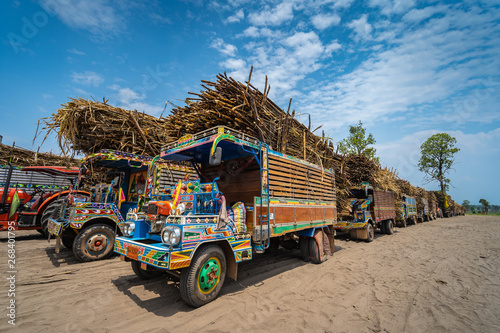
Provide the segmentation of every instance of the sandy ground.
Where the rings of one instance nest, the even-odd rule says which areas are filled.
[[[394,235],[378,235],[372,244],[340,238],[336,240],[336,253],[320,266],[299,260],[299,252],[280,249],[277,254],[258,255],[253,261],[240,265],[238,281],[227,281],[218,300],[196,310],[183,303],[176,285],[161,278],[145,282],[135,277],[129,264],[116,257],[100,262],[78,263],[69,250],[63,248],[58,256],[54,252],[54,241],[50,245],[34,231],[16,231],[16,326],[7,324],[8,285],[4,277],[0,285],[1,331],[38,332],[250,332],[254,331],[275,332],[500,332],[500,217],[466,216],[433,221],[397,230]],[[3,232],[0,236],[0,266],[3,277],[7,276],[7,234]]]

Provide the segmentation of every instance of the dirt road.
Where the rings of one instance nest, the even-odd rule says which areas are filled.
[[[0,285],[1,331],[38,332],[241,332],[447,332],[500,332],[500,217],[467,216],[438,220],[396,230],[394,235],[379,235],[370,243],[342,238],[336,240],[336,253],[320,266],[299,260],[299,251],[279,250],[278,254],[258,255],[253,261],[240,265],[238,281],[227,281],[218,300],[196,310],[183,303],[176,285],[161,278],[145,282],[134,275],[129,264],[116,257],[101,262],[78,263],[69,250],[63,248],[58,256],[54,252],[54,240],[50,245],[34,231],[16,231],[15,327],[8,324],[9,288],[7,257],[7,233],[0,234],[0,268],[3,277]]]

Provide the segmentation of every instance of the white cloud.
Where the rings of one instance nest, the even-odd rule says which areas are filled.
[[[237,49],[235,45],[225,43],[222,38],[215,38],[212,42],[211,47],[216,49],[223,54],[229,56],[235,56]]]
[[[82,84],[84,85],[97,87],[103,83],[105,78],[101,75],[95,72],[91,71],[83,71],[85,72],[76,73],[78,72],[73,72],[70,76],[72,77],[72,81],[76,83]]]
[[[76,49],[72,48],[74,49],[68,49],[67,51],[70,53],[77,55],[85,55],[85,53]]]
[[[317,123],[323,123],[325,128],[338,129],[362,119],[368,123],[389,121],[393,118],[403,115],[409,120],[402,122],[405,127],[416,126],[420,128],[432,128],[434,124],[453,124],[454,126],[474,121],[496,121],[500,119],[498,111],[498,95],[499,85],[498,76],[494,76],[500,66],[498,56],[500,46],[492,41],[500,36],[500,27],[497,23],[498,18],[492,13],[486,13],[478,9],[465,11],[458,9],[448,12],[446,16],[433,19],[421,26],[406,30],[403,25],[386,27],[387,31],[396,30],[395,37],[385,40],[392,47],[376,49],[371,55],[352,71],[335,78],[329,83],[322,83],[320,88],[312,86],[309,94],[297,102],[301,112],[315,114]],[[349,64],[349,53],[344,53],[346,58],[342,60]]]
[[[346,25],[353,30],[356,34],[356,38],[365,39],[371,39],[371,33],[373,29],[371,25],[367,22],[367,14],[363,14],[359,19],[351,21],[351,22]]]
[[[368,4],[372,7],[378,7],[381,9],[381,13],[388,16],[394,13],[399,14],[406,12],[411,8],[415,6],[415,0],[370,0]]]
[[[124,20],[109,3],[107,0],[96,0],[92,1],[80,0],[39,0],[41,6],[48,12],[55,15],[65,24],[73,28],[87,30],[98,37],[103,38],[121,31],[124,27]]]
[[[133,100],[141,99],[145,98],[136,92],[129,88],[120,88],[118,91],[118,98],[121,103],[129,105]]]
[[[448,6],[430,6],[420,9],[413,9],[404,15],[403,18],[404,21],[413,22],[419,22],[433,16],[435,14],[439,12],[443,12],[448,9]]]
[[[149,104],[143,101],[146,99],[146,95],[141,94],[127,87],[121,87],[117,84],[113,84],[107,88],[116,92],[114,96],[119,102],[117,106],[129,110],[134,110],[143,111],[149,114],[155,115],[159,115],[163,110],[163,106]]]
[[[291,20],[293,17],[293,9],[294,5],[293,2],[281,2],[276,7],[272,8],[265,6],[265,8],[249,14],[248,17],[249,21],[254,25],[280,25],[285,22]]]
[[[256,38],[260,36],[259,30],[258,28],[254,26],[251,26],[244,30],[243,35],[247,37],[251,37]]]
[[[325,49],[325,53],[328,55],[330,55],[334,52],[342,48],[341,44],[337,43],[339,42],[335,40],[336,41],[334,41],[327,45]]]
[[[232,23],[239,22],[243,19],[244,19],[244,13],[243,9],[239,9],[234,15],[228,17],[227,20],[228,23]]]
[[[337,25],[340,23],[341,19],[339,15],[335,14],[318,14],[312,18],[312,22],[315,28],[319,30],[324,30],[332,26]]]

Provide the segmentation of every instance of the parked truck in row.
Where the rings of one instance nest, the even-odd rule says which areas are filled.
[[[349,232],[351,238],[367,240],[365,241],[369,242],[373,241],[376,229],[379,229],[382,233],[389,234],[393,234],[395,225],[396,214],[395,201],[395,194],[392,192],[375,189],[366,182],[357,187],[355,187],[350,190],[351,215],[348,221],[340,221],[333,227],[337,230],[343,232]]]
[[[83,197],[75,193],[66,200],[59,211],[55,212],[49,220],[48,232],[56,238],[56,252],[59,252],[60,241],[66,247],[73,250],[75,257],[81,261],[92,261],[108,258],[113,252],[114,239],[116,234],[121,235],[127,212],[137,210],[139,200],[146,195],[147,185],[147,172],[153,158],[114,150],[103,150],[97,153],[89,155],[82,159],[78,175],[77,188],[82,187],[87,175],[98,168],[105,173],[105,179],[103,183],[91,184],[90,196]],[[158,174],[154,181],[162,181],[169,185],[174,174],[178,176],[192,171],[192,169],[177,165],[170,165],[158,163],[157,170]]]
[[[180,282],[180,292],[184,301],[194,307],[199,307],[215,299],[219,294],[226,278],[237,279],[238,263],[252,260],[254,253],[263,253],[276,241],[288,247],[300,248],[304,258],[320,264],[334,249],[334,225],[337,217],[333,170],[326,170],[314,164],[271,150],[267,144],[245,134],[225,127],[220,126],[192,135],[188,135],[162,148],[161,158],[172,161],[190,161],[197,172],[197,178],[179,179],[175,185],[161,191],[151,190],[150,201],[136,213],[127,214],[127,220],[123,225],[123,235],[115,239],[115,251],[126,261],[130,261],[134,272],[141,278],[146,279],[165,272]]]
[[[416,225],[417,223],[417,215],[418,215],[416,202],[416,198],[411,196],[405,195],[404,194],[402,198],[403,200],[401,210],[402,210],[402,214],[398,222],[401,227],[407,227],[407,225]]]

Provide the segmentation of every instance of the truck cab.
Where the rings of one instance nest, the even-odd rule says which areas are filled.
[[[48,230],[51,235],[56,237],[56,252],[59,252],[60,242],[68,248],[72,249],[76,258],[81,261],[90,261],[104,259],[111,255],[116,234],[121,235],[127,212],[137,212],[139,201],[146,197],[148,168],[152,161],[151,157],[112,150],[103,150],[97,153],[89,155],[82,159],[78,179],[78,188],[83,186],[86,179],[92,177],[99,180],[90,186],[90,200],[83,200],[79,195],[73,195],[65,201],[63,208],[52,216],[49,223]],[[183,170],[177,172],[189,172],[188,168],[158,163],[157,170],[161,173],[162,168],[180,168]],[[153,181],[161,181],[160,176]]]
[[[395,214],[395,201],[393,192],[379,190],[374,188],[367,183],[363,183],[358,186],[352,187],[350,191],[350,215],[347,221],[340,221],[333,227],[341,232],[349,232],[351,238],[363,239],[370,243],[374,238],[374,231],[379,228],[382,233],[391,234],[394,232]]]

